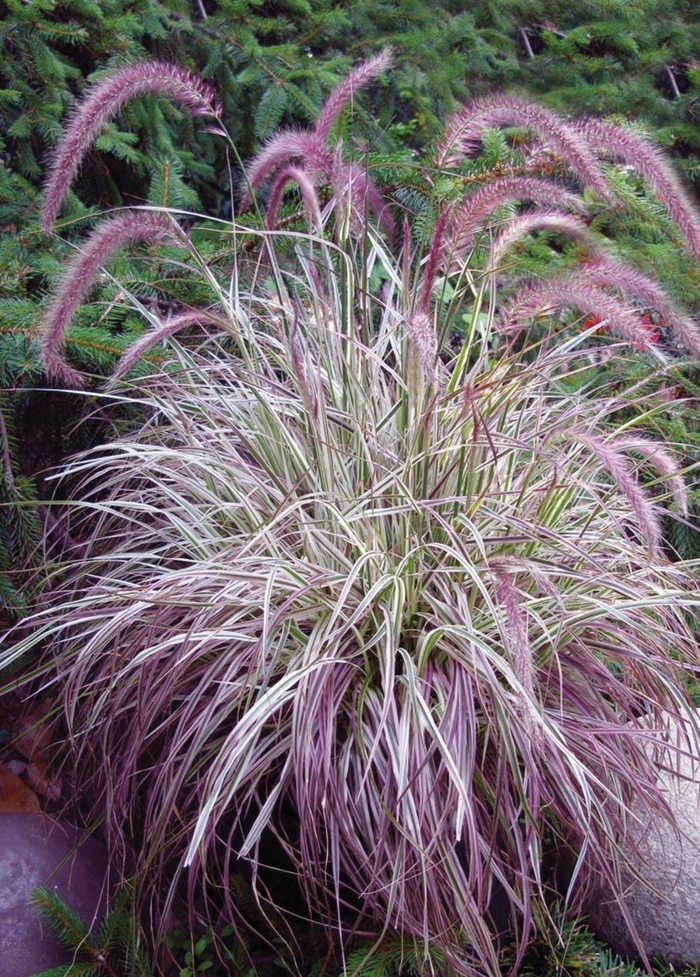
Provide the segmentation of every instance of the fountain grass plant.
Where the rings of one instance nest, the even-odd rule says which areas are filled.
[[[476,211],[482,223],[515,194],[539,201],[541,188],[512,182],[477,206],[451,203],[437,219],[430,246],[392,242],[369,176],[334,152],[309,173],[295,156],[305,140],[282,134],[251,171],[281,184],[299,178],[312,232],[256,230],[238,222],[209,222],[207,234],[230,239],[233,259],[227,270],[209,263],[172,212],[130,211],[94,232],[48,308],[43,361],[55,377],[71,379],[60,349],[73,307],[108,254],[107,242],[162,237],[184,249],[178,267],[210,284],[210,306],[159,322],[124,357],[117,376],[126,377],[146,348],[168,340],[163,368],[131,385],[117,378],[102,403],[132,401],[144,412],[139,427],[70,462],[64,474],[81,488],[63,516],[78,556],[55,573],[48,606],[26,623],[0,660],[7,665],[40,646],[48,649],[29,675],[60,702],[77,785],[107,824],[115,853],[134,846],[145,898],[161,921],[186,890],[191,907],[237,920],[229,879],[245,865],[261,909],[278,918],[278,891],[267,867],[294,877],[304,910],[333,940],[350,931],[398,934],[457,974],[498,974],[505,931],[515,936],[517,968],[535,926],[548,919],[548,884],[542,869],[546,846],[560,844],[574,853],[569,898],[588,875],[603,876],[618,893],[632,797],[654,818],[669,814],[655,779],[659,763],[673,763],[667,724],[691,716],[686,677],[699,663],[692,621],[698,602],[695,578],[663,552],[661,514],[684,512],[684,484],[671,450],[611,421],[624,398],[574,391],[583,351],[603,322],[516,350],[511,334],[529,317],[565,304],[565,287],[585,314],[601,313],[623,339],[610,347],[616,356],[652,350],[650,331],[622,296],[631,279],[605,262],[548,292],[530,287],[500,312],[498,271],[486,255],[485,276],[469,260]],[[574,215],[539,211],[570,233],[586,233]],[[574,162],[584,174],[597,165],[579,130],[580,150]],[[660,297],[641,275],[630,286],[647,300]],[[694,324],[680,317],[675,331],[695,341]],[[293,913],[282,937],[292,945],[299,931]],[[259,244],[258,253],[236,247],[241,234]],[[458,321],[462,343],[454,352],[447,342]],[[678,749],[696,743],[693,723]],[[495,117],[497,125],[515,108],[509,101]],[[325,175],[329,202],[317,190]],[[477,131],[490,108],[479,107]]]

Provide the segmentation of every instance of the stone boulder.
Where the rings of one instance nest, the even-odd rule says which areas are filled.
[[[61,946],[40,920],[36,906],[32,903],[32,894],[39,886],[51,889],[75,911],[92,930],[105,913],[108,860],[106,847],[94,837],[82,839],[81,833],[71,826],[41,815],[32,814],[4,813],[0,816],[0,977],[29,977],[48,968],[71,963],[71,953]]]
[[[700,760],[689,755],[682,755],[673,760],[674,771],[660,770],[659,782],[675,820],[675,826],[662,816],[650,823],[641,823],[632,830],[627,852],[633,865],[649,884],[642,883],[629,871],[622,873],[625,889],[624,902],[647,956],[661,955],[675,965],[700,961]],[[639,948],[631,934],[619,906],[609,891],[594,889],[590,894],[585,908],[594,931],[618,953],[633,957],[639,956]],[[642,809],[633,805],[633,811],[644,817]]]

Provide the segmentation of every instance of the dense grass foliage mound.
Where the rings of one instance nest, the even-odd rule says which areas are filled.
[[[191,904],[237,918],[227,879],[245,863],[261,906],[276,910],[277,890],[263,870],[272,848],[300,886],[310,917],[333,937],[346,926],[394,931],[437,953],[460,975],[500,971],[498,931],[513,930],[521,959],[534,922],[548,914],[542,860],[547,844],[562,843],[574,852],[573,882],[592,871],[617,887],[630,800],[642,798],[651,817],[667,814],[654,772],[673,750],[663,732],[690,712],[685,676],[699,664],[691,622],[698,596],[688,567],[667,559],[661,517],[686,512],[683,478],[673,452],[643,435],[635,421],[614,424],[627,394],[589,396],[577,383],[595,334],[609,327],[611,354],[665,359],[644,310],[653,307],[677,347],[699,348],[697,328],[652,281],[609,255],[582,218],[584,184],[605,198],[615,193],[599,154],[637,160],[692,251],[698,219],[662,161],[637,134],[569,122],[517,99],[478,102],[454,117],[436,154],[451,184],[422,216],[422,235],[396,231],[369,172],[328,143],[334,121],[358,88],[387,65],[379,57],[357,69],[331,98],[312,131],[278,133],[249,168],[250,191],[266,186],[270,208],[266,231],[220,221],[188,234],[179,213],[144,208],[110,217],[85,241],[46,311],[41,354],[47,373],[67,383],[81,380],[65,356],[64,339],[73,315],[110,253],[126,243],[154,240],[163,246],[182,278],[197,278],[209,301],[165,318],[147,310],[151,330],[126,352],[105,402],[131,400],[144,412],[140,426],[67,466],[80,493],[66,511],[64,532],[78,555],[54,577],[49,605],[0,660],[7,665],[46,641],[38,673],[60,698],[78,780],[121,849],[136,840],[138,868],[161,915],[187,883]],[[547,282],[503,275],[504,260],[514,243],[551,229],[578,242],[584,260]],[[518,122],[532,133],[517,166],[459,194],[461,162],[491,130]],[[131,386],[116,386],[144,353],[168,340],[163,369]],[[217,117],[212,97],[191,76],[176,73],[178,102]],[[52,171],[46,223],[57,213],[76,158],[58,155]],[[277,209],[293,184],[310,231],[278,230]],[[210,260],[215,235],[231,242],[232,261]],[[95,92],[121,91],[125,73]],[[83,108],[93,132],[99,103]],[[555,332],[545,327],[557,310],[566,310]],[[455,324],[462,328],[456,349],[448,343]],[[581,309],[586,328],[569,329]],[[129,68],[136,95],[141,74]]]

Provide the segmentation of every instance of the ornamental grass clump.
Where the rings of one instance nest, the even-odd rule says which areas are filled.
[[[596,267],[545,292],[530,283],[502,304],[489,248],[481,270],[469,262],[474,213],[485,220],[518,189],[510,179],[501,196],[445,203],[428,247],[393,240],[367,175],[350,212],[354,175],[335,152],[328,199],[321,199],[316,168],[302,188],[302,210],[313,217],[313,234],[210,222],[233,243],[229,270],[208,263],[192,239],[174,234],[179,214],[152,215],[133,232],[178,239],[186,253],[179,265],[210,284],[211,304],[152,325],[117,370],[122,379],[148,348],[168,340],[162,370],[103,396],[137,402],[145,418],[134,430],[70,462],[65,474],[80,487],[64,518],[82,553],[53,583],[50,604],[0,660],[8,664],[40,644],[49,648],[37,671],[62,702],[77,785],[107,823],[116,848],[136,844],[139,872],[161,919],[186,885],[192,905],[237,918],[227,880],[245,864],[262,909],[276,913],[276,889],[263,870],[273,848],[298,883],[309,917],[335,938],[346,930],[400,933],[458,974],[498,974],[503,932],[514,935],[519,961],[535,924],[548,917],[544,849],[554,842],[574,852],[570,897],[587,873],[604,877],[618,892],[632,798],[653,818],[668,814],[655,777],[658,764],[674,762],[664,730],[691,715],[685,676],[700,663],[691,624],[698,600],[689,568],[666,557],[659,517],[685,508],[683,477],[672,450],[612,421],[624,396],[588,398],[571,383],[593,329],[515,352],[510,333],[543,306],[564,307],[600,312],[623,340],[648,350],[652,343],[626,292],[660,303],[662,292],[642,276],[627,278],[592,245]],[[286,182],[304,169],[299,135],[278,137],[252,174]],[[71,268],[43,326],[44,361],[59,377]],[[312,138],[325,141],[342,106],[335,100]],[[597,173],[595,152],[582,142],[575,171]],[[97,251],[94,235],[74,263],[83,273]],[[559,225],[585,238],[580,220],[564,211]],[[446,344],[456,321],[463,327],[458,351]],[[479,132],[491,106],[481,106],[473,130]],[[378,64],[372,61],[354,77],[369,80]],[[462,138],[455,122],[447,162]],[[541,199],[528,182],[520,188],[529,201]],[[552,145],[565,152],[573,128]]]

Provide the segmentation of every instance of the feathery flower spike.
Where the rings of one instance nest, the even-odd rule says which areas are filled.
[[[378,224],[389,238],[393,237],[395,225],[390,209],[379,191],[371,180],[365,168],[355,163],[343,163],[338,152],[333,173],[333,187],[339,212],[343,214],[349,203],[350,209],[350,217],[354,227],[359,229],[363,227],[366,215],[365,208],[374,214]]]
[[[46,311],[40,333],[39,359],[48,377],[71,387],[81,387],[83,383],[81,375],[66,362],[62,350],[66,332],[75,313],[94,282],[96,276],[108,258],[121,246],[151,239],[155,240],[168,238],[182,245],[185,236],[176,225],[160,215],[146,211],[128,211],[101,223],[84,244],[81,250],[69,264],[65,274]]]
[[[499,178],[485,185],[467,198],[456,210],[446,237],[454,251],[461,255],[469,249],[478,231],[495,209],[513,201],[527,200],[546,205],[558,205],[569,210],[582,210],[582,202],[580,198],[552,181],[530,176],[516,176]]]
[[[221,112],[214,91],[199,78],[174,64],[159,62],[146,62],[129,65],[91,86],[69,120],[63,138],[55,151],[44,190],[44,204],[41,217],[42,228],[49,234],[85,154],[106,123],[112,119],[128,101],[141,94],[152,93],[166,96],[193,115],[211,116],[219,120]]]
[[[342,209],[348,196],[367,204],[387,234],[392,234],[394,229],[393,220],[379,192],[363,170],[358,167],[343,164],[327,144],[332,126],[347,103],[357,90],[390,66],[392,58],[391,51],[388,47],[378,55],[354,68],[329,96],[324,104],[314,125],[309,131],[287,129],[280,132],[265,145],[253,160],[246,171],[246,185],[241,202],[242,209],[248,209],[252,204],[254,191],[271,178],[270,195],[272,216],[268,216],[268,226],[274,221],[284,188],[291,178],[290,172],[303,172],[312,186],[322,178],[342,190],[337,199],[338,206]],[[301,187],[305,208],[308,212],[308,188]],[[353,204],[353,217],[361,217],[361,207]]]
[[[246,173],[247,185],[241,201],[242,210],[248,209],[252,203],[252,193],[268,179],[293,160],[303,161],[304,167],[310,178],[314,179],[324,172],[330,173],[332,162],[332,156],[328,148],[315,137],[313,132],[300,131],[288,129],[278,133],[264,146],[248,166]]]
[[[632,447],[636,450],[642,450],[636,438],[634,444],[605,440],[601,436],[577,429],[569,431],[569,437],[587,448],[596,458],[613,480],[620,491],[625,496],[636,519],[638,527],[652,555],[658,553],[661,537],[661,527],[656,508],[636,478],[631,461],[624,452],[624,448]]]
[[[688,490],[682,475],[680,474],[677,462],[670,451],[661,444],[645,438],[626,435],[620,435],[615,438],[614,445],[622,450],[635,452],[642,455],[646,462],[655,468],[668,487],[680,512],[684,516],[688,515]]]
[[[437,367],[437,342],[435,326],[431,315],[422,311],[418,311],[408,318],[408,336],[411,348],[420,373],[428,384],[435,384],[438,378]]]
[[[657,358],[662,356],[653,348],[650,332],[640,318],[618,299],[610,295],[588,279],[573,274],[543,283],[525,285],[512,299],[504,311],[505,331],[518,331],[529,320],[541,315],[550,315],[555,309],[578,308],[587,316],[595,317],[597,321],[607,323],[612,332],[631,345],[656,354]]]
[[[535,685],[536,667],[531,645],[528,636],[528,625],[527,616],[521,604],[517,589],[509,573],[503,567],[495,567],[493,571],[496,584],[496,593],[505,613],[505,638],[513,663],[516,676],[521,686],[521,691],[517,691],[518,710],[524,721],[534,749],[540,755],[543,750],[542,719],[538,711]]]
[[[583,265],[576,273],[577,280],[588,280],[598,285],[612,285],[625,294],[635,294],[664,318],[677,341],[697,359],[700,360],[700,330],[695,322],[672,303],[664,290],[657,282],[633,268],[612,258],[601,254],[596,260]]]
[[[578,130],[593,148],[629,165],[640,174],[664,205],[684,237],[693,256],[700,262],[700,219],[693,204],[667,159],[657,147],[646,137],[626,127],[609,124],[593,118],[577,124]]]
[[[528,127],[536,133],[544,145],[556,153],[577,177],[583,186],[587,186],[604,199],[610,198],[610,191],[599,162],[578,129],[574,125],[555,113],[519,97],[507,95],[497,95],[473,102],[463,110],[454,114],[448,124],[445,136],[438,150],[436,160],[438,168],[453,165],[461,158],[473,154],[480,145],[484,129],[503,127]]]
[[[316,228],[320,231],[322,224],[321,210],[317,192],[313,183],[304,169],[290,164],[280,169],[268,199],[265,217],[267,227],[271,229],[275,228],[279,208],[287,185],[291,182],[296,183],[299,188],[302,203],[308,225],[310,229]]]
[[[356,91],[390,67],[392,63],[392,50],[387,47],[376,56],[362,63],[350,72],[347,76],[330,94],[320,111],[313,128],[314,135],[321,140],[326,141],[336,120]]]
[[[114,383],[124,377],[141,357],[158,343],[174,335],[178,332],[190,326],[216,325],[219,320],[213,315],[209,314],[205,311],[192,309],[159,323],[130,345],[121,357],[113,374],[110,382]]]
[[[519,240],[536,231],[549,231],[575,238],[585,244],[591,253],[595,254],[599,253],[599,246],[587,226],[578,217],[559,211],[541,208],[515,217],[508,221],[500,234],[494,239],[491,249],[487,272],[492,273],[496,271],[508,250]]]
[[[419,312],[428,315],[430,310],[430,302],[442,258],[444,237],[450,217],[450,210],[445,210],[438,217],[432,235],[432,241],[422,280],[417,306]],[[410,247],[410,228],[407,221],[404,226],[404,253],[407,259]]]

